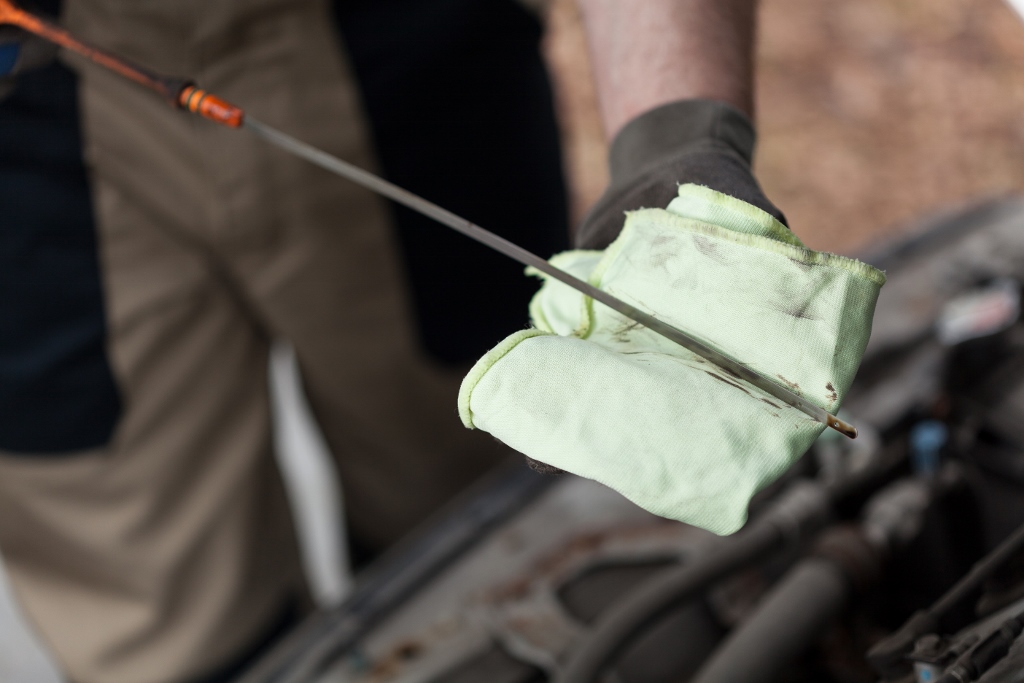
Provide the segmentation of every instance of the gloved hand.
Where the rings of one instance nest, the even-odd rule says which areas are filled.
[[[14,88],[16,75],[46,65],[54,59],[58,49],[52,44],[25,32],[19,28],[7,25],[0,25],[0,100],[4,99]]]
[[[464,380],[458,403],[465,425],[480,428],[531,458],[606,484],[649,511],[727,534],[744,524],[749,498],[787,469],[817,438],[824,426],[686,350],[553,280],[546,281],[529,308],[535,328],[513,334],[478,362]],[[885,275],[870,266],[842,257],[810,251],[772,215],[748,203],[692,183],[681,187],[666,209],[642,209],[629,214],[619,237],[604,251],[575,251],[556,256],[552,262],[618,297],[661,318],[771,378],[783,382],[807,400],[835,413],[852,381],[868,339],[875,301]]]
[[[752,123],[745,114],[730,105],[714,100],[692,99],[670,103],[644,113],[627,124],[617,135],[611,146],[609,157],[611,183],[585,218],[576,235],[576,245],[581,248],[604,249],[619,235],[627,211],[653,207],[664,207],[674,198],[678,185],[690,183],[705,186],[758,207],[785,224],[786,218],[764,195],[750,169],[756,137]],[[526,456],[526,460],[532,469],[545,474],[561,474],[562,470]]]

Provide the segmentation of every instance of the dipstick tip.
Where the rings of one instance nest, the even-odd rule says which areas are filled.
[[[854,440],[858,434],[856,427],[833,415],[827,413],[827,426],[832,429]]]

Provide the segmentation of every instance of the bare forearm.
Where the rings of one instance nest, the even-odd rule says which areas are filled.
[[[662,104],[681,99],[704,98],[724,101],[753,116],[752,70],[756,0],[577,0],[584,17],[606,133],[610,140],[631,119]]]

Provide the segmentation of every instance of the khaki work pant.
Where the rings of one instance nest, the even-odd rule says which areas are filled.
[[[110,360],[126,407],[109,446],[48,460],[0,456],[0,545],[20,604],[73,681],[88,683],[182,681],[218,669],[266,631],[288,602],[304,595],[291,521],[271,449],[266,368],[269,341],[280,336],[294,343],[311,403],[339,463],[352,533],[377,547],[391,542],[499,459],[500,448],[488,437],[463,430],[456,414],[457,377],[433,369],[415,349],[401,274],[381,201],[361,189],[269,147],[246,131],[228,130],[171,109],[151,94],[95,68],[80,67],[87,163],[95,197],[108,320]],[[66,0],[64,22],[74,33],[163,73],[192,75],[205,87],[243,106],[254,116],[362,166],[372,166],[357,98],[322,0],[177,0],[169,2],[122,0]]]

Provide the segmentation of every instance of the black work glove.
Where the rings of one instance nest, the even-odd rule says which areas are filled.
[[[756,136],[753,125],[747,116],[733,106],[713,100],[693,99],[670,103],[644,113],[631,121],[617,134],[611,146],[609,158],[611,184],[584,220],[576,236],[577,248],[604,249],[617,237],[624,223],[624,212],[644,208],[665,208],[676,195],[679,185],[691,183],[705,186],[753,205],[767,212],[786,224],[783,214],[766,198],[750,170]]]
[[[756,206],[786,224],[786,218],[765,196],[752,173],[751,164],[756,137],[753,124],[745,114],[730,105],[712,100],[692,99],[670,103],[644,113],[631,121],[617,134],[611,146],[609,157],[611,181],[608,188],[585,218],[576,235],[576,247],[583,249],[604,249],[617,237],[625,221],[624,212],[644,208],[664,208],[676,197],[678,185],[691,183],[705,186]],[[563,474],[562,470],[527,457],[530,468],[545,474]]]
[[[0,25],[0,101],[13,91],[17,75],[46,65],[53,61],[57,53],[57,47],[14,26]]]

